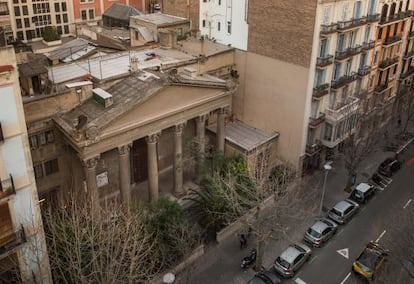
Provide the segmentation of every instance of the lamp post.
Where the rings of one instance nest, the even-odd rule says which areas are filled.
[[[323,185],[322,194],[321,198],[320,205],[319,215],[322,216],[322,212],[324,197],[326,189],[326,185],[327,177],[329,172],[332,168],[332,167],[329,162],[324,165],[325,175]]]

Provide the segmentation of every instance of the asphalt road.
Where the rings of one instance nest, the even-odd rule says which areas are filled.
[[[322,248],[314,249],[312,258],[296,274],[293,278],[283,283],[339,284],[367,283],[351,273],[352,263],[366,245],[371,240],[376,240],[380,243],[387,238],[392,238],[395,230],[393,223],[398,221],[398,215],[409,206],[414,206],[414,193],[412,189],[414,182],[414,158],[412,154],[405,153],[407,158],[402,169],[393,176],[393,181],[382,191],[378,191],[376,195],[369,201],[367,205],[362,205],[359,211],[350,222],[339,227],[336,235],[327,243]],[[339,253],[338,250],[348,250],[348,259]]]

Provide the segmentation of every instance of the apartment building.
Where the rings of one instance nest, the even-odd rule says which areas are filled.
[[[180,0],[168,1],[160,0],[162,13],[183,17],[190,19],[191,23],[191,31],[199,31],[199,24],[200,18],[199,20],[200,10],[200,0]]]
[[[15,54],[12,46],[2,45],[0,49],[0,182],[0,283],[51,283],[51,278],[42,222],[36,185],[34,176],[29,144],[17,71]]]

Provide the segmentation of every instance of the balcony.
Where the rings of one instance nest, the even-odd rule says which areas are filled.
[[[6,180],[2,180],[0,183],[0,200],[16,193],[13,179],[12,175],[10,175],[10,178]]]
[[[315,140],[315,143],[311,145],[306,144],[306,155],[311,156],[312,156],[321,150],[321,141],[319,140]]]
[[[312,95],[314,99],[319,99],[328,94],[329,92],[329,86],[331,86],[327,83],[318,86],[314,88],[313,87],[313,91]]]
[[[400,40],[401,42],[401,35],[395,35],[391,37],[387,37],[383,43],[383,46],[389,46],[393,44],[398,43]]]
[[[377,94],[381,94],[386,91],[389,87],[389,86],[388,82],[381,84],[376,87],[375,89],[375,93]]]
[[[384,70],[398,63],[399,59],[399,56],[397,56],[393,58],[388,58],[380,62],[380,65],[379,63],[378,68]]]
[[[355,97],[361,100],[365,100],[367,98],[368,92],[368,91],[364,89],[360,89],[360,90],[355,92],[354,97]]]
[[[340,32],[346,31],[363,25],[366,24],[366,17],[362,17],[362,18],[347,20],[349,21],[338,21],[337,26],[337,30]]]
[[[363,42],[362,49],[362,50],[366,50],[364,51],[368,50],[373,49],[375,45],[375,41],[373,40],[371,40],[367,42]]]
[[[406,79],[412,75],[413,73],[414,75],[414,68],[412,65],[411,67],[406,70],[406,71],[401,73],[400,76],[400,78],[398,79],[402,80]]]
[[[339,103],[333,108],[326,108],[325,110],[327,119],[328,118],[334,121],[338,121],[348,116],[358,110],[360,100],[358,98],[350,97],[344,102]]]
[[[362,52],[362,47],[361,45],[357,45],[354,47],[350,47],[342,51],[336,51],[335,56],[335,60],[340,61],[344,60],[350,57]]]
[[[380,26],[386,25],[394,22],[402,20],[410,15],[409,14],[409,13],[404,12],[400,12],[400,13],[388,16],[389,17],[380,18],[379,23]]]
[[[1,255],[24,243],[26,242],[26,237],[25,232],[23,227],[22,225],[19,231],[7,233],[0,236],[0,255]]]
[[[370,15],[367,15],[366,20],[367,24],[368,23],[378,22],[380,18],[380,14],[374,14]]]
[[[322,124],[325,120],[325,114],[323,113],[319,113],[318,117],[310,117],[309,120],[309,128],[316,128]]]
[[[414,57],[414,50],[413,50],[409,52],[408,52],[404,55],[403,59],[408,59],[412,57],[413,55]]]
[[[350,74],[352,75],[345,75],[335,80],[332,80],[331,83],[331,88],[336,89],[338,89],[356,80],[357,78],[357,74],[355,73]]]
[[[332,23],[334,24],[326,25],[322,24],[321,26],[320,33],[322,35],[328,35],[336,32],[337,30],[337,25],[336,23]]]
[[[363,77],[369,74],[370,70],[370,66],[366,66],[368,65],[361,67],[360,67],[357,72],[358,76]]]
[[[318,57],[317,59],[316,66],[322,68],[329,65],[333,63],[333,56],[331,55],[327,55],[323,57]]]

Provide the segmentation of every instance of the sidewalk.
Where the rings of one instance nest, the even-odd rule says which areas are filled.
[[[244,272],[240,267],[240,262],[243,257],[248,255],[250,250],[256,245],[254,239],[249,239],[247,249],[240,250],[238,237],[231,236],[218,244],[210,247],[206,249],[206,253],[190,266],[191,267],[179,275],[175,283],[184,284],[235,283],[233,284],[245,283],[252,278],[255,273],[251,268]],[[333,161],[332,168],[328,174],[324,203],[324,207],[329,208],[333,206],[339,201],[348,197],[349,193],[344,191],[347,179],[347,173],[343,156],[340,154]],[[395,153],[384,151],[385,141],[381,141],[367,156],[358,166],[357,171],[356,184],[367,181],[376,170],[379,164],[388,157],[395,155]],[[263,259],[263,266],[267,269],[271,268],[274,260],[277,255],[286,248],[290,241],[286,239],[281,239],[277,240],[272,240],[267,242]],[[319,185],[316,190],[320,191],[319,199],[314,201],[319,203],[321,195],[323,181],[325,173],[322,171],[317,171],[313,175],[304,177],[301,183],[309,192],[316,188],[308,188],[317,181]],[[315,216],[308,216],[300,225],[289,224],[288,233],[290,240],[301,241],[305,230],[303,223],[311,223]],[[388,128],[390,135],[388,142],[398,143],[401,146],[407,142],[394,138],[398,129],[392,125]],[[411,131],[413,127],[407,128]]]

